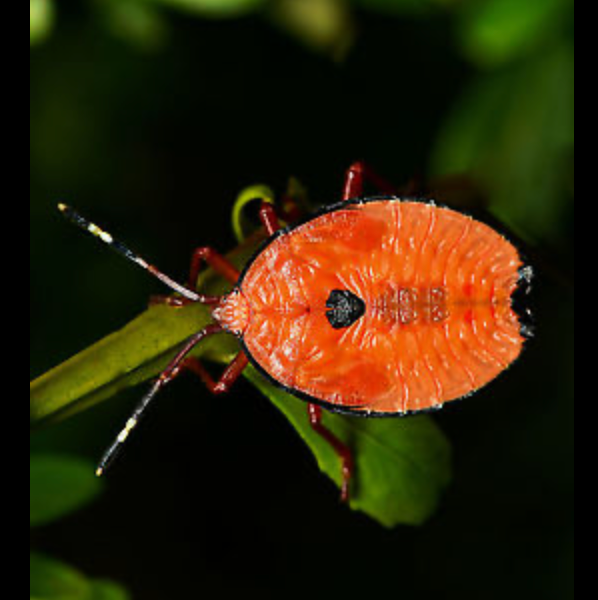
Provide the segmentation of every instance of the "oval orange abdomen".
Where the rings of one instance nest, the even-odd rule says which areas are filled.
[[[512,296],[517,286],[523,264],[517,249],[493,229],[460,213],[431,204],[388,198],[344,203],[299,226],[284,231],[270,240],[246,269],[238,285],[237,306],[242,305],[242,311],[231,308],[231,315],[243,314],[242,322],[228,324],[240,331],[247,356],[264,374],[296,395],[338,411],[369,415],[403,414],[441,407],[444,403],[467,395],[489,383],[517,359],[524,344],[520,321],[512,306]]]

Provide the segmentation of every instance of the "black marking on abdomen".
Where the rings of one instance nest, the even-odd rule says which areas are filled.
[[[348,290],[333,290],[326,305],[329,310],[326,315],[331,325],[334,329],[343,329],[351,326],[366,314],[366,305],[364,301]]]

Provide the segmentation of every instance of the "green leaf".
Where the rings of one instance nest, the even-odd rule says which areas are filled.
[[[461,42],[465,52],[472,61],[481,65],[494,66],[516,58],[536,47],[543,42],[552,40],[560,29],[570,11],[571,0],[484,0],[467,4],[461,15],[459,27]]]
[[[34,425],[70,416],[112,397],[121,391],[144,382],[156,375],[164,368],[176,349],[187,337],[203,328],[210,319],[209,313],[203,306],[191,306],[180,310],[163,307],[154,307],[143,314],[117,333],[108,337],[30,384],[30,424]],[[207,340],[201,349],[206,352],[211,346],[212,340]]]
[[[445,436],[429,417],[414,417],[402,419],[370,419],[350,417],[326,413],[324,419],[326,426],[353,449],[356,461],[356,472],[351,507],[367,514],[388,528],[402,524],[411,525],[422,525],[435,513],[452,476],[451,457],[451,447]],[[268,383],[253,369],[248,369],[246,377],[271,400],[290,421],[314,454],[321,470],[326,474],[340,487],[341,483],[341,463],[329,444],[311,429],[304,403]]]
[[[30,557],[30,600],[128,600],[129,596],[121,587],[114,583],[100,580],[90,580],[73,568],[57,560],[38,554],[32,553]]]
[[[54,521],[82,507],[92,501],[101,490],[101,483],[93,476],[94,468],[88,461],[76,458],[43,455],[30,457],[30,527],[40,526]]]
[[[36,554],[30,554],[30,600],[90,600],[91,596],[90,586],[86,578],[77,571],[61,562]]]
[[[54,6],[52,0],[30,0],[30,46],[39,43],[46,39],[53,25],[54,17]]]
[[[102,0],[97,3],[97,8],[107,27],[115,36],[124,40],[143,51],[154,51],[162,48],[168,39],[170,33],[166,21],[159,10],[153,5],[141,0]]]
[[[480,77],[467,89],[455,106],[439,136],[432,161],[432,170],[435,175],[467,174],[480,183],[489,196],[489,204],[494,213],[512,228],[540,238],[555,235],[559,229],[570,195],[574,150],[574,51],[567,41],[560,41],[555,47],[534,59]]]
[[[121,586],[111,581],[99,580],[94,580],[92,583],[92,595],[90,600],[129,600],[130,596]]]
[[[275,195],[272,189],[267,186],[261,185],[257,185],[246,188],[238,197],[234,205],[232,213],[232,224],[233,230],[237,239],[240,243],[244,242],[247,238],[247,234],[245,232],[248,228],[246,211],[249,205],[254,204],[256,200],[274,203],[275,199]]]
[[[273,4],[269,14],[272,21],[311,50],[327,56],[337,61],[343,61],[354,42],[356,35],[356,28],[352,13],[345,0],[279,0]]]

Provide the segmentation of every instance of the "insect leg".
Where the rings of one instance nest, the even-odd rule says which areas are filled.
[[[190,358],[185,361],[183,368],[189,370],[198,375],[213,394],[218,395],[227,393],[242,374],[245,369],[248,365],[249,361],[245,353],[241,352],[237,356],[224,372],[218,381],[214,380],[211,375],[200,361],[195,358]]]
[[[342,475],[343,479],[342,486],[342,494],[341,498],[343,502],[348,503],[350,499],[350,486],[354,471],[354,459],[350,448],[336,437],[323,423],[323,409],[316,405],[310,404],[308,408],[311,427],[332,446],[342,462]]]
[[[233,284],[237,283],[241,274],[239,270],[226,258],[213,249],[208,247],[203,247],[197,249],[194,253],[192,259],[190,273],[189,287],[193,288],[196,287],[198,278],[204,261],[219,274]]]
[[[98,477],[102,476],[118,456],[132,433],[137,427],[152,402],[161,390],[178,376],[187,357],[201,341],[212,335],[218,334],[224,331],[220,325],[213,324],[188,339],[182,348],[153,385],[149,391],[136,408],[124,428],[115,441],[105,453],[101,460],[96,473]]]
[[[364,162],[360,161],[353,164],[349,169],[346,175],[343,199],[345,201],[363,197],[364,195],[366,183],[370,183],[382,193],[392,195],[396,194],[396,188],[389,183],[370,168]]]
[[[269,237],[273,235],[282,228],[282,226],[274,205],[267,201],[263,201],[260,210],[260,219]]]

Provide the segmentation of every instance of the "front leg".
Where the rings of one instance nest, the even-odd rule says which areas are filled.
[[[237,283],[241,275],[240,271],[226,257],[209,247],[201,247],[194,251],[191,263],[188,288],[192,290],[196,289],[200,273],[204,263],[208,264],[217,273],[233,284]],[[150,307],[164,305],[176,308],[182,308],[195,302],[184,297],[178,296],[153,296],[150,301]],[[206,297],[204,303],[208,305],[217,305],[221,302],[221,297]]]
[[[241,275],[240,271],[230,261],[215,250],[209,247],[197,248],[193,255],[191,263],[189,287],[194,290],[197,285],[198,278],[204,263],[207,263],[217,273],[233,284],[237,283]]]
[[[264,200],[262,203],[259,214],[261,222],[265,229],[268,236],[270,237],[280,230],[282,227],[279,217],[273,204]]]

